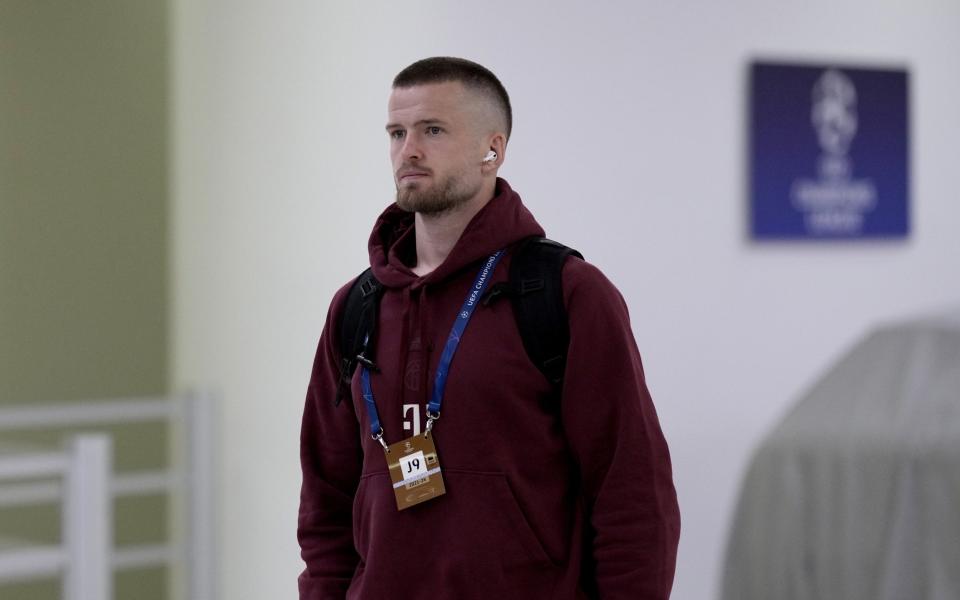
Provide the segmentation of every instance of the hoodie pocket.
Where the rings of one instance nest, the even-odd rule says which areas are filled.
[[[397,510],[389,476],[384,471],[363,477],[355,498],[353,523],[355,545],[363,563],[365,579],[373,578],[360,584],[364,590],[375,581],[396,581],[396,573],[421,572],[423,563],[431,565],[430,576],[458,589],[485,589],[494,594],[505,589],[551,589],[558,579],[560,567],[550,558],[523,512],[504,473],[444,469],[445,495],[401,511]],[[431,588],[427,580],[420,579],[420,591]]]
[[[365,560],[365,554],[361,549],[366,548],[367,544],[365,537],[364,517],[366,512],[365,507],[365,492],[371,477],[379,474],[375,473],[362,476],[360,480],[354,496],[352,515],[352,525],[354,548],[357,550],[361,560],[361,565]]]
[[[530,524],[519,503],[505,474],[493,472],[489,473],[464,471],[451,471],[451,475],[458,478],[475,479],[474,484],[481,490],[488,488],[494,501],[493,506],[509,526],[508,530],[513,538],[517,540],[524,548],[530,558],[546,565],[557,566],[546,552],[542,543]]]

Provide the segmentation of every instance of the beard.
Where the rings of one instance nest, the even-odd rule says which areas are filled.
[[[470,186],[460,177],[452,174],[441,181],[435,181],[434,185],[423,187],[418,184],[403,188],[397,187],[396,201],[399,207],[405,211],[431,215],[437,215],[452,211],[472,199],[480,190],[482,184],[479,180],[475,186]]]

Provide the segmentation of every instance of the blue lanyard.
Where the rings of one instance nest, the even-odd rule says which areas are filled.
[[[503,254],[502,249],[489,257],[478,274],[457,316],[446,343],[437,368],[432,397],[427,408],[427,433],[431,429],[433,421],[439,418],[441,404],[452,359],[467,325],[471,318],[476,307],[490,283],[491,276]],[[372,437],[386,449],[386,444],[383,438],[383,432],[376,406],[370,380],[370,373],[366,366],[361,367],[361,380],[363,397],[369,416]]]

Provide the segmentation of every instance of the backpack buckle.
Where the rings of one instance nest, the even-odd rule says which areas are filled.
[[[519,292],[522,295],[540,290],[544,288],[544,280],[541,278],[536,278],[534,279],[524,279],[520,281]]]
[[[380,371],[379,367],[371,360],[362,354],[358,354],[355,358],[356,361],[363,365],[371,371],[379,373]]]
[[[500,283],[493,284],[481,300],[481,304],[488,306],[494,301],[498,299],[502,296],[510,294],[510,287],[508,282],[498,282]]]
[[[363,298],[365,298],[376,291],[377,287],[372,280],[368,279],[361,283],[360,288],[361,293]]]

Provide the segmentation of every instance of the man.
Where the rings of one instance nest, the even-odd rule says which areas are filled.
[[[565,260],[561,284],[570,332],[565,375],[557,390],[528,357],[510,302],[475,302],[482,292],[507,279],[512,253],[521,239],[545,234],[498,171],[504,161],[513,118],[506,90],[489,70],[464,59],[432,58],[416,62],[396,76],[389,102],[387,131],[397,191],[396,201],[378,219],[368,243],[372,272],[383,287],[375,333],[375,362],[357,368],[345,401],[336,402],[341,361],[340,328],[351,283],[335,294],[318,348],[307,396],[301,435],[302,490],[298,534],[306,567],[299,580],[300,600],[335,599],[667,599],[672,584],[679,532],[679,517],[668,452],[647,388],[624,302],[617,290],[595,267],[575,257]]]

